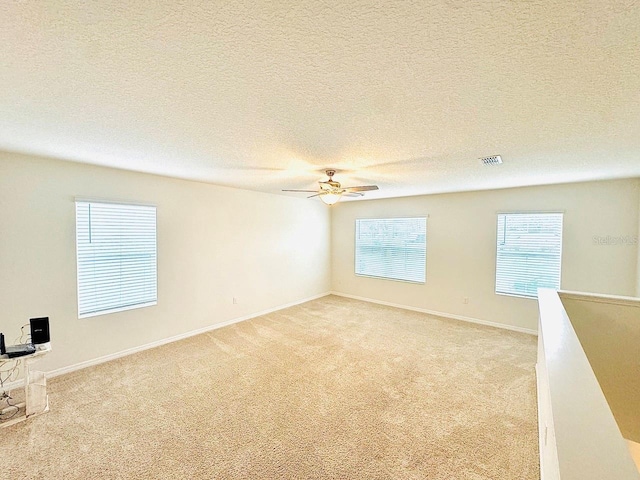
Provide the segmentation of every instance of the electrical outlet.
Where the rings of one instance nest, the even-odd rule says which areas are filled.
[[[469,302],[469,297],[463,297],[463,302],[464,304],[468,304]]]
[[[238,304],[238,299],[237,297],[233,297],[233,304]]]

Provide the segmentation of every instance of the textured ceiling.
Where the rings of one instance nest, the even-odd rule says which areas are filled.
[[[414,1],[384,2],[365,0],[196,2],[192,1],[4,1],[0,3],[0,148],[275,193],[282,188],[314,188],[328,166],[336,168],[342,184],[378,184],[381,191],[366,193],[372,198],[621,177],[640,176],[640,4],[636,1]],[[483,167],[477,157],[501,153],[504,165]]]

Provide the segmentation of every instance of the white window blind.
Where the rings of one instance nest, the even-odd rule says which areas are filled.
[[[156,234],[156,210],[154,206],[131,205],[82,201],[76,201],[76,235],[77,257],[78,301],[79,318],[81,318],[152,305],[157,303],[157,257]]]
[[[513,213],[513,214],[498,214],[497,234],[496,293],[532,297],[537,297],[537,289],[541,287],[559,289],[561,276],[562,237],[563,213]]]
[[[356,219],[355,271],[356,275],[366,276],[420,283],[425,283],[426,275],[426,217],[415,218]]]

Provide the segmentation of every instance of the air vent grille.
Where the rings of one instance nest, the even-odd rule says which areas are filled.
[[[495,156],[491,156],[480,158],[480,162],[485,165],[498,165],[503,163],[500,155],[493,155]]]

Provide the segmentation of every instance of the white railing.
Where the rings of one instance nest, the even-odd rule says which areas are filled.
[[[622,436],[603,393],[557,292],[549,289],[540,289],[538,294],[539,310],[539,327],[537,372],[541,474],[542,480],[640,480],[640,475],[631,457],[630,450]]]

